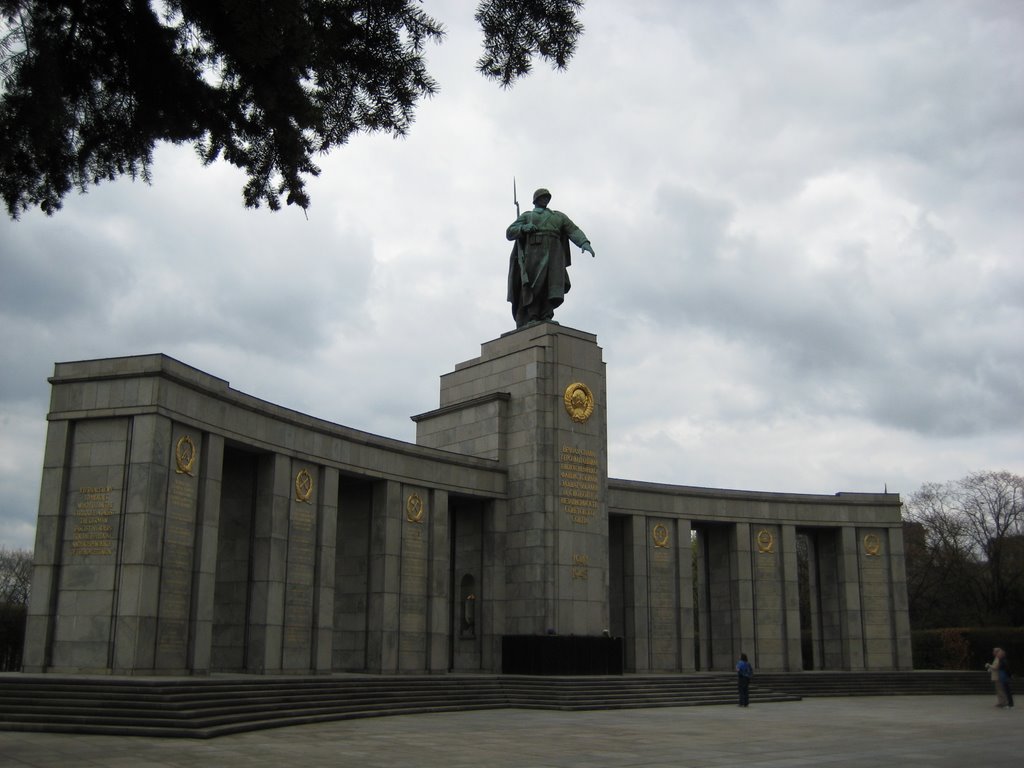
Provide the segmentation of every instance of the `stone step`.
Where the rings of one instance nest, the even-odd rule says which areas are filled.
[[[163,695],[148,694],[135,696],[124,694],[114,697],[104,693],[78,690],[61,690],[57,688],[45,690],[5,690],[0,685],[0,701],[23,701],[27,700],[68,702],[70,706],[77,701],[88,702],[91,707],[98,701],[112,707],[126,706],[135,707],[173,707],[180,702],[186,703],[248,700],[277,703],[314,698],[343,697],[347,700],[411,700],[436,698],[441,695],[457,698],[491,695],[504,695],[504,690],[498,686],[465,689],[451,688],[439,688],[435,690],[376,690],[368,689],[350,690],[342,688],[334,690],[312,691],[263,691],[257,688],[247,690],[225,691],[212,690],[186,694],[170,693]]]
[[[145,719],[100,719],[87,715],[55,719],[51,717],[0,718],[0,729],[22,731],[193,738],[208,738],[235,733],[294,725],[409,714],[429,714],[472,710],[503,709],[508,707],[507,702],[470,706],[437,704],[429,706],[416,706],[392,708],[379,708],[299,710],[277,710],[257,716],[236,713],[216,718],[199,718],[175,720],[153,718]]]
[[[265,678],[151,679],[0,675],[0,725],[1,729],[83,733],[114,733],[207,738],[228,733],[314,722],[405,714],[507,708],[583,710],[723,705],[736,703],[735,675],[728,672],[682,675],[630,675],[622,677],[542,677],[479,675],[411,678],[399,677]],[[793,701],[805,696],[897,695],[989,693],[988,677],[982,673],[809,673],[793,674],[756,674],[751,690],[752,704]]]
[[[917,671],[907,672],[852,673],[848,672],[806,672],[798,674],[770,673],[755,675],[756,684],[804,696],[905,695],[939,695],[982,694],[990,692],[991,684],[986,673],[965,671]]]

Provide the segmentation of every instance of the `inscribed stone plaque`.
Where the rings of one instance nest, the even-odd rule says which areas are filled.
[[[115,494],[115,489],[109,485],[102,486],[80,486],[75,494],[72,509],[72,525],[70,545],[70,554],[74,557],[108,557],[115,554],[117,528],[118,524],[119,493]]]
[[[675,550],[671,542],[672,521],[660,520],[648,520],[649,584],[650,584],[648,597],[650,618],[652,663],[655,670],[671,670],[676,668],[679,638],[678,615],[677,572]]]
[[[859,555],[861,603],[866,657],[865,662],[868,668],[888,668],[894,663],[893,657],[892,638],[894,633],[892,611],[889,559],[885,556],[887,535],[884,530],[862,530],[858,531],[861,546]]]
[[[783,555],[780,532],[776,525],[767,525],[752,530],[753,541],[751,550],[752,564],[754,611],[759,665],[766,668],[781,668],[785,666],[784,646],[782,640],[785,634],[785,594],[783,580],[782,559]]]
[[[428,576],[427,524],[429,513],[420,494],[409,494],[406,506],[406,515],[403,521],[399,611],[399,663],[402,669],[424,669],[426,662],[426,644]]]
[[[168,669],[187,667],[187,648],[189,628],[198,487],[198,478],[196,474],[196,439],[186,433],[177,434],[174,444],[174,471],[169,476],[165,514],[159,602],[159,616],[157,638],[157,668]]]
[[[311,468],[297,466],[295,476],[295,495],[291,503],[289,527],[283,644],[283,668],[297,670],[308,669],[311,665],[315,555],[317,491],[314,480],[316,472]]]

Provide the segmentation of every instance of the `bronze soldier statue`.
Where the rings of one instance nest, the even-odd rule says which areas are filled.
[[[533,323],[552,320],[555,307],[560,306],[571,286],[567,269],[571,265],[570,241],[595,256],[588,238],[564,213],[547,208],[551,195],[547,189],[541,188],[535,191],[533,197],[534,208],[522,214],[506,229],[507,240],[516,241],[510,256],[508,283],[508,297],[517,328]]]

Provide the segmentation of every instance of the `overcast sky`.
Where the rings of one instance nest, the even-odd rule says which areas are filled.
[[[243,209],[241,173],[224,163],[204,169],[189,147],[160,147],[155,156],[152,186],[121,179],[72,196],[53,218],[33,211],[0,227],[0,546],[32,547],[51,376],[54,362],[162,352],[228,381],[240,391],[344,425],[412,442],[411,416],[438,407],[439,377],[515,326],[504,296],[514,175],[523,206],[538,185],[588,234],[598,255],[574,257],[571,291],[555,320],[597,335],[608,369],[609,472],[613,477],[713,487],[830,494],[840,491],[914,493],[924,482],[955,480],[974,470],[1024,471],[1024,5],[1018,0],[827,2],[590,0],[582,17],[587,30],[567,73],[541,66],[507,92],[473,72],[481,44],[466,0],[427,0],[424,7],[448,27],[447,40],[427,53],[441,93],[421,105],[408,139],[364,135],[322,159],[309,213]]]

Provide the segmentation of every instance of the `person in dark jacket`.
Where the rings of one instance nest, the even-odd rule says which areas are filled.
[[[749,688],[751,679],[753,674],[753,670],[745,653],[741,653],[739,660],[736,666],[738,686],[739,706],[744,707],[749,706]]]
[[[1006,701],[1006,708],[1013,708],[1014,704],[1011,683],[1011,669],[1005,649],[998,649],[999,666],[998,668],[999,680],[1002,685],[1004,694]]]

